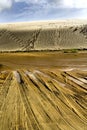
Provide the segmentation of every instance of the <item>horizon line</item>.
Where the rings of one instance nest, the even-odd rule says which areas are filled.
[[[35,23],[44,22],[56,22],[61,21],[61,22],[65,21],[63,22],[72,21],[87,21],[87,19],[58,19],[54,20],[39,20],[27,21],[23,21],[11,22],[1,22],[0,25],[3,24],[14,24],[27,23],[34,23],[37,22]]]

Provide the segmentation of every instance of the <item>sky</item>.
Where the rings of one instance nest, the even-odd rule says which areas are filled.
[[[87,0],[0,0],[0,23],[4,23],[19,22],[37,21],[39,20],[41,21],[46,20],[50,20],[73,19],[87,19]]]

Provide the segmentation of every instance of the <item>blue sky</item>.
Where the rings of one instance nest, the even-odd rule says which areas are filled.
[[[45,20],[49,20],[66,19],[87,19],[87,0],[0,0],[0,23],[4,23],[17,22],[32,21]]]

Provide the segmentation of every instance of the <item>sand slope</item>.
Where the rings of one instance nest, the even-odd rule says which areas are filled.
[[[5,24],[1,24],[0,27],[0,51],[21,51],[38,50],[53,50],[64,49],[79,48],[77,49],[83,48],[87,48],[87,27],[86,25],[87,21],[78,21],[76,20],[70,21],[64,20],[66,21],[53,21],[37,22],[23,23]]]

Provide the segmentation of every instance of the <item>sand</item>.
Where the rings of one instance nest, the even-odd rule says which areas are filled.
[[[32,51],[39,50],[37,51],[46,50],[55,50],[70,49],[74,48],[75,49],[87,49],[87,34],[86,27],[87,29],[86,23],[87,25],[87,20],[64,20],[62,21],[46,21],[36,22],[18,23],[0,24],[0,51]]]
[[[0,69],[0,130],[56,130],[86,130],[87,126],[87,70],[87,53],[81,53],[71,54],[73,53],[68,54],[55,52],[49,52],[51,53],[45,52],[35,52],[31,53],[4,53],[0,54],[0,64],[1,62]]]

